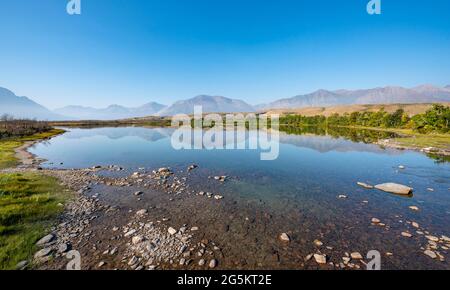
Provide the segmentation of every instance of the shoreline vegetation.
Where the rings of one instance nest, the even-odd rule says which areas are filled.
[[[36,249],[35,243],[41,238],[63,210],[63,203],[70,197],[56,178],[33,172],[0,172],[0,269],[16,270],[18,263],[24,268],[30,260]],[[50,138],[66,132],[60,129],[54,129],[46,123],[27,120],[14,120],[10,118],[4,119],[0,124],[0,146],[0,171],[20,164],[17,154],[18,148],[24,148],[20,151],[26,152],[25,147],[30,146],[36,142]]]

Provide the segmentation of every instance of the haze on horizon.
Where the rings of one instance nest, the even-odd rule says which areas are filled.
[[[418,0],[382,1],[382,15],[368,15],[365,8],[368,0],[332,1],[303,1],[295,0],[273,1],[239,0],[217,1],[198,0],[194,1],[120,0],[100,1],[82,0],[82,16],[69,16],[65,10],[66,1],[39,0],[21,1],[5,0],[0,2],[0,33],[3,43],[0,47],[0,86],[13,90],[18,95],[24,95],[52,109],[70,105],[101,107],[116,104],[133,107],[154,101],[165,104],[203,94],[224,96],[243,100],[254,105],[322,89],[358,89],[396,85],[411,87],[426,83],[444,86],[450,84],[450,33],[450,1],[440,0],[426,3]]]

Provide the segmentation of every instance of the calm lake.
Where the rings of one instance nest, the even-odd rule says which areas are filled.
[[[123,127],[119,128],[70,129],[67,133],[33,147],[30,152],[46,160],[42,166],[48,168],[67,169],[114,165],[123,166],[125,175],[142,168],[151,170],[166,166],[181,171],[196,163],[199,167],[189,182],[192,189],[205,191],[213,190],[222,194],[228,202],[232,201],[229,211],[224,214],[224,218],[244,216],[259,222],[259,212],[269,213],[272,221],[256,226],[243,226],[233,219],[227,222],[230,229],[226,234],[215,233],[222,243],[248,243],[248,253],[265,261],[271,258],[264,253],[277,251],[287,268],[293,268],[289,261],[297,264],[306,255],[315,250],[312,241],[319,239],[334,252],[359,251],[365,255],[370,249],[378,250],[383,254],[389,252],[394,254],[384,262],[387,268],[424,268],[449,269],[449,263],[432,259],[422,254],[427,241],[411,226],[411,222],[420,223],[420,230],[437,236],[450,235],[450,164],[439,162],[418,152],[383,149],[377,145],[363,143],[374,138],[385,138],[355,131],[347,132],[301,132],[297,130],[281,133],[279,158],[273,161],[261,161],[259,150],[173,150],[170,137],[174,129],[158,128]],[[367,190],[356,185],[358,181],[374,184],[394,182],[414,187],[413,197],[403,197],[375,190]],[[282,232],[288,232],[297,242],[284,252],[276,246],[276,236]],[[223,184],[207,182],[209,176],[229,175],[230,180]],[[371,225],[371,220],[374,216],[386,224],[388,229]],[[413,232],[413,238],[407,238],[400,236],[403,231]],[[409,206],[416,206],[420,208],[419,212],[412,211]],[[338,195],[346,195],[344,200]],[[405,169],[398,169],[401,164]]]

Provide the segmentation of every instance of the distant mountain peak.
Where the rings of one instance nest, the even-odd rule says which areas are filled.
[[[11,115],[16,118],[28,119],[49,120],[62,120],[66,118],[49,110],[43,106],[33,101],[27,97],[21,96],[16,96],[11,90],[1,87],[0,88],[0,115],[6,114]]]
[[[202,106],[203,112],[208,113],[219,113],[252,112],[256,110],[252,106],[245,102],[241,100],[228,98],[221,96],[198,95],[198,96],[188,99],[179,101],[168,107],[162,110],[157,114],[160,116],[171,116],[179,114],[193,114],[195,106]]]
[[[123,106],[116,104],[112,104],[105,108],[97,108],[78,106],[67,106],[54,111],[76,119],[93,120],[108,120],[125,119],[139,117],[144,117],[154,115],[162,109],[166,107],[165,105],[162,105],[155,102],[151,102],[139,107],[131,108]]]

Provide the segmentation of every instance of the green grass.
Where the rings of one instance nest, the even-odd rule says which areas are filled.
[[[450,150],[450,134],[414,134],[406,137],[396,138],[393,139],[397,144],[408,147],[421,148],[427,147],[431,147]]]
[[[359,129],[365,129],[379,131],[390,132],[398,134],[401,137],[393,138],[393,141],[399,145],[411,148],[419,148],[432,147],[442,149],[450,150],[450,134],[434,133],[422,134],[413,130],[409,129],[382,128],[356,126],[346,126],[346,128]]]
[[[46,230],[63,209],[60,203],[64,203],[69,196],[64,190],[55,178],[33,173],[17,174],[2,173],[0,176],[0,269],[14,269],[18,262],[31,258],[36,249],[35,244],[45,233]]]
[[[15,157],[15,149],[23,145],[25,142],[39,140],[48,138],[64,133],[64,130],[57,129],[53,129],[47,132],[40,133],[30,136],[25,137],[0,140],[0,169],[2,169],[16,166],[19,163]]]

